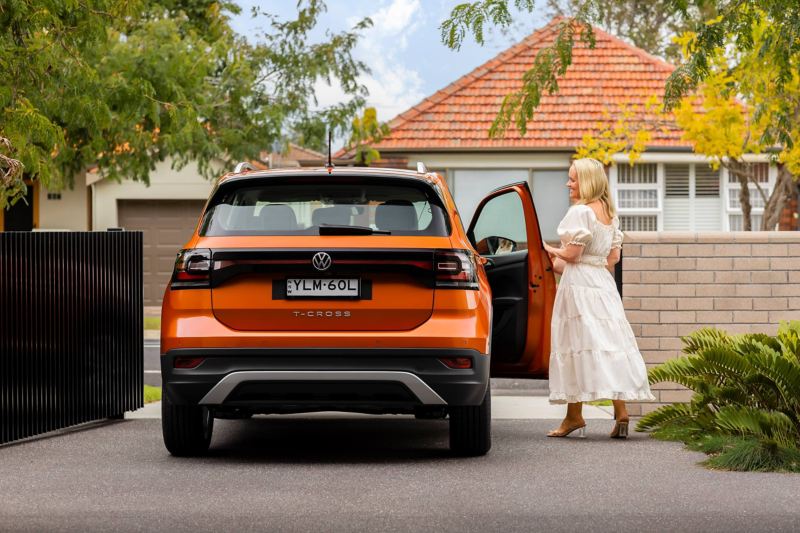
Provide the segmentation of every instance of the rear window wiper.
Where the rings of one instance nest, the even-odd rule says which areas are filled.
[[[369,227],[363,226],[339,225],[323,224],[319,226],[319,235],[362,235],[381,234],[388,235],[392,233],[390,231],[376,230]]]

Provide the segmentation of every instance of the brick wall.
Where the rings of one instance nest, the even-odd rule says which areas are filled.
[[[628,232],[624,241],[623,278],[623,300],[628,317],[647,365],[651,367],[682,354],[680,337],[704,326],[714,326],[733,333],[758,332],[775,334],[780,320],[800,319],[800,232],[718,232],[700,233],[666,232]],[[691,392],[675,384],[655,384],[653,392],[660,403],[631,404],[630,411],[633,415],[644,414],[665,403],[689,400]]]
[[[782,211],[779,221],[779,230],[784,231],[797,231],[800,227],[800,221],[798,218],[798,214],[800,214],[800,210],[798,208],[798,197],[796,189],[795,191],[794,197],[790,198],[786,205]]]

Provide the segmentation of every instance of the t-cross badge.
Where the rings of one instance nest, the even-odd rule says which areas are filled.
[[[163,434],[166,447],[174,455],[198,455],[208,450],[215,418],[242,418],[257,414],[341,411],[449,419],[450,447],[458,455],[483,455],[491,448],[490,376],[545,378],[548,366],[549,328],[555,282],[542,240],[530,192],[525,182],[498,188],[481,201],[467,233],[444,180],[434,172],[363,168],[323,168],[241,172],[224,175],[214,188],[193,235],[179,253],[163,300],[162,321]]]

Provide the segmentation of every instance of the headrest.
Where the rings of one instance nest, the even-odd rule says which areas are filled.
[[[270,231],[297,230],[297,221],[296,216],[293,210],[290,206],[283,204],[269,204],[262,207],[259,214],[260,225],[260,229]]]
[[[255,215],[255,206],[227,206],[227,209],[232,211],[230,218],[230,229],[239,230],[253,230],[258,229],[257,224],[258,220]],[[217,208],[228,204],[220,204]]]
[[[414,231],[418,230],[418,221],[417,214],[412,202],[408,200],[397,199],[399,200],[389,200],[377,206],[375,213],[375,224],[380,230],[395,231]]]
[[[351,216],[352,210],[350,206],[342,205],[334,205],[336,206],[315,209],[312,213],[312,226],[318,226],[322,224],[337,225],[350,225],[351,221]]]

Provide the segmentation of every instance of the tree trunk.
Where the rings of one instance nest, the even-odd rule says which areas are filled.
[[[779,170],[775,186],[765,206],[762,221],[761,230],[773,230],[780,220],[780,215],[791,195],[793,183],[793,177],[785,166],[782,165]]]
[[[751,207],[747,173],[749,164],[734,160],[730,162],[729,171],[734,174],[740,184],[740,193],[739,197],[743,218],[743,231],[752,231],[751,214],[752,207]]]

